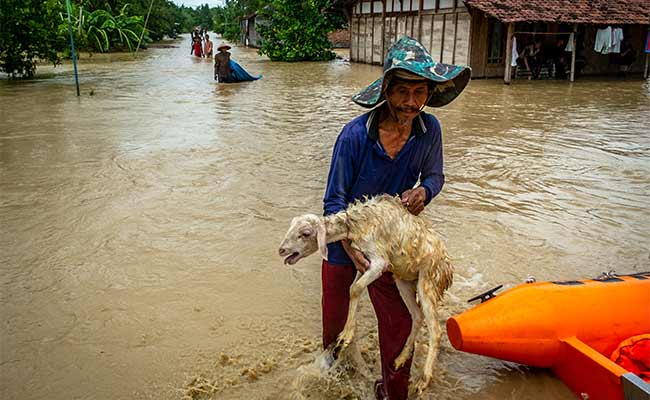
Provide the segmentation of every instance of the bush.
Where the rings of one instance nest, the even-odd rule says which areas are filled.
[[[331,50],[332,46],[326,34],[335,28],[322,11],[329,2],[321,0],[272,0],[270,6],[263,9],[260,13],[266,22],[258,27],[259,32],[263,39],[260,51],[274,61],[318,61],[334,59],[335,55]]]
[[[37,60],[49,61],[55,65],[60,61],[56,51],[64,46],[59,36],[53,34],[56,30],[56,16],[49,3],[41,0],[1,0],[0,5],[0,71],[7,73],[12,78],[28,78],[34,76]]]

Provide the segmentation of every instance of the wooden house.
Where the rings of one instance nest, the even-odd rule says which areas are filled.
[[[241,33],[240,42],[247,47],[259,48],[261,44],[260,41],[261,37],[257,31],[257,27],[261,23],[263,23],[257,13],[252,13],[245,16],[240,19],[240,31]]]
[[[597,30],[608,26],[621,28],[637,56],[628,73],[647,72],[647,56],[643,52],[650,25],[650,0],[391,0],[337,0],[334,5],[345,9],[349,20],[351,61],[372,64],[382,64],[389,46],[404,34],[418,39],[430,52],[434,60],[445,63],[468,65],[472,68],[474,78],[503,77],[508,84],[514,75],[511,64],[513,38],[517,43],[517,51],[533,41],[542,41],[546,47],[551,47],[561,37],[566,43],[573,41],[572,51],[566,53],[571,65],[570,79],[575,78],[575,71],[579,68],[582,74],[602,74],[617,71],[617,56],[613,54],[604,55],[594,51],[594,42]]]

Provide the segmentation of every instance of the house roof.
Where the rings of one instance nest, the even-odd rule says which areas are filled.
[[[650,0],[644,0],[464,0],[465,5],[470,9],[477,9],[504,22],[544,22],[590,24],[650,24]]]
[[[243,20],[247,20],[253,18],[255,18],[257,16],[257,12],[253,12],[253,13],[248,14],[241,17],[240,19]]]
[[[360,0],[334,0],[331,5],[330,8],[348,7],[351,6],[355,5]]]

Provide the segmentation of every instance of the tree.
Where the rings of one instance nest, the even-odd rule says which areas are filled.
[[[242,17],[251,14],[260,10],[268,4],[271,0],[226,0],[224,7],[217,7],[212,9],[213,21],[213,27],[215,32],[222,35],[226,40],[233,41],[238,41],[241,34],[240,22]]]
[[[246,11],[244,0],[226,0],[224,7],[218,7],[214,12],[213,23],[214,31],[217,33],[222,35],[227,41],[235,41],[239,40],[240,34],[240,18],[245,15]]]
[[[129,13],[133,15],[141,16],[145,19],[151,5],[151,10],[149,18],[146,28],[149,37],[154,41],[158,41],[163,39],[165,35],[175,38],[180,31],[180,24],[181,20],[179,11],[179,7],[167,0],[141,0],[120,0],[115,2],[117,8],[112,8],[115,10],[120,8],[129,3]]]
[[[193,31],[194,27],[198,25],[196,13],[194,9],[185,6],[181,6],[177,12],[177,20],[180,22],[181,32],[189,32]]]
[[[60,61],[56,51],[64,45],[60,42],[60,37],[55,35],[58,18],[54,14],[48,3],[41,0],[1,0],[0,5],[0,70],[8,74],[12,78],[28,78],[33,76],[35,72],[37,59],[45,60],[56,65]]]
[[[151,11],[146,27],[149,38],[155,41],[162,40],[164,36],[174,37],[180,32],[180,28],[182,17],[180,12],[180,8],[168,0],[75,0],[83,9],[91,12],[99,10],[109,11],[113,14],[117,11],[128,5],[129,16],[141,16],[144,20],[151,6]]]
[[[81,51],[113,51],[134,50],[143,32],[143,23],[151,5],[151,11],[143,39],[143,44],[151,40],[160,40],[166,35],[174,37],[181,32],[188,32],[195,26],[201,24],[207,26],[211,25],[214,12],[206,5],[194,9],[176,5],[168,0],[140,0],[70,0],[75,46]],[[70,57],[69,35],[65,0],[0,0],[0,72],[5,72],[12,78],[28,78],[33,76],[38,62],[50,62],[58,65],[61,56]],[[236,2],[253,2],[266,0],[228,0]]]
[[[331,19],[326,17],[323,12],[330,2],[329,0],[272,0],[269,7],[264,8],[260,14],[265,19],[265,23],[259,25],[259,31],[263,39],[260,50],[260,54],[266,54],[272,61],[317,61],[334,59],[335,55],[331,50],[332,46],[327,34],[335,28]]]
[[[198,25],[201,25],[205,29],[209,30],[213,30],[213,26],[212,14],[208,5],[204,4],[197,8],[198,18]]]
[[[96,51],[105,52],[112,50],[125,50],[134,51],[136,46],[143,31],[143,23],[144,17],[139,15],[133,16],[128,13],[129,4],[124,4],[114,16],[109,9],[97,9],[91,12],[81,6],[72,5],[70,18],[72,22],[75,45],[79,50],[92,52]],[[68,17],[67,12],[59,12],[58,36],[65,36],[68,31]],[[49,0],[54,2],[62,0]]]

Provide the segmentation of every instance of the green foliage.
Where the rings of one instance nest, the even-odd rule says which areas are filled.
[[[0,5],[0,71],[7,73],[12,78],[25,78],[32,77],[35,72],[37,60],[45,60],[56,65],[60,61],[56,51],[62,45],[52,33],[56,30],[55,24],[56,19],[54,14],[46,2],[39,0],[1,0]]]
[[[129,4],[124,4],[117,15],[113,15],[108,10],[100,9],[90,12],[82,7],[72,7],[71,14],[72,26],[76,28],[73,32],[76,46],[81,50],[105,52],[114,49],[133,51],[143,31],[143,16],[128,16],[127,11]],[[59,35],[68,30],[68,21],[67,12],[61,12],[58,30]]]
[[[214,31],[222,35],[227,41],[239,41],[241,34],[240,24],[242,17],[249,15],[260,10],[269,4],[271,0],[226,0],[224,6],[212,9]]]
[[[348,20],[346,14],[342,8],[332,8],[333,0],[319,0],[323,7],[324,6],[327,11],[323,15],[327,22],[332,26],[332,30],[344,29],[348,29]]]
[[[216,21],[225,21],[219,18],[224,8],[210,8],[205,4],[194,9],[176,5],[169,0],[108,0],[70,0],[72,9],[71,16],[76,48],[82,51],[97,51],[134,50],[143,31],[145,18],[151,6],[151,11],[147,24],[142,45],[152,40],[161,40],[165,35],[173,38],[182,32],[190,32],[198,24],[210,29],[217,29]],[[34,75],[37,63],[47,61],[56,65],[59,61],[59,54],[70,57],[69,36],[65,0],[0,0],[0,71],[7,73],[12,78],[30,77]],[[239,17],[268,0],[227,0],[227,3],[242,3],[238,10],[242,13],[232,18],[228,24],[231,40],[239,37]]]
[[[181,6],[178,11],[177,18],[180,22],[179,26],[182,32],[189,32],[193,31],[195,27],[200,26],[211,31],[215,31],[214,22],[215,13],[219,8],[214,8],[210,9],[206,3],[194,9],[187,7]]]
[[[212,14],[208,5],[204,3],[204,5],[198,7],[197,10],[198,18],[197,25],[201,25],[205,29],[209,30],[213,30],[213,23]]]
[[[179,20],[180,24],[180,32],[189,32],[193,31],[194,27],[198,25],[198,13],[194,9],[187,7],[181,6],[178,11],[177,16]]]
[[[323,11],[329,4],[329,0],[272,0],[270,6],[260,12],[266,23],[258,25],[258,30],[263,38],[260,54],[266,54],[273,61],[318,61],[334,59],[335,55],[331,50],[332,46],[326,35],[335,28],[331,20],[324,15]]]
[[[148,37],[154,41],[162,40],[166,36],[174,38],[181,32],[181,23],[183,19],[183,15],[180,8],[169,0],[130,0],[119,0],[108,2],[95,1],[95,9],[113,10],[117,10],[129,3],[129,14],[140,16],[146,18],[147,13],[151,7],[150,15],[146,27]],[[188,30],[193,21],[188,21]]]
[[[214,11],[213,22],[214,31],[217,33],[222,35],[227,41],[238,41],[240,36],[240,20],[246,13],[246,5],[244,0],[226,0],[224,7],[219,7]]]

